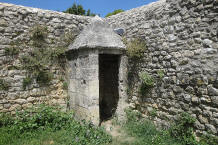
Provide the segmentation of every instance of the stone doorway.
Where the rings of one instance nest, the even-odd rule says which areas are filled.
[[[105,54],[100,54],[99,57],[99,108],[100,118],[100,122],[105,121],[109,119],[113,116],[116,111],[118,103],[119,97],[119,81],[118,83],[119,77],[119,63],[120,57],[119,55]]]

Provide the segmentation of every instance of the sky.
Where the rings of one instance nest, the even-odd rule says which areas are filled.
[[[31,7],[44,9],[51,10],[59,11],[63,11],[72,6],[72,5],[75,1],[77,4],[81,4],[85,10],[90,9],[92,13],[99,14],[100,14],[101,17],[103,17],[110,12],[115,11],[113,10],[120,9],[127,10],[141,6],[153,2],[158,1],[156,0],[0,0],[0,2],[11,3],[13,4],[26,6]]]

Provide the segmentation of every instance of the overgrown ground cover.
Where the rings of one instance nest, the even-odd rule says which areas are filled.
[[[126,133],[125,137],[131,137],[135,138],[128,141],[116,140],[113,140],[112,144],[115,145],[117,144],[122,145],[218,145],[218,138],[210,135],[205,135],[200,137],[198,141],[194,135],[193,129],[193,125],[195,121],[195,119],[188,114],[186,113],[181,114],[178,118],[177,122],[174,124],[168,129],[164,130],[160,130],[149,120],[147,120],[143,119],[140,113],[131,111],[132,110],[128,110],[126,111],[127,115],[127,122],[123,124],[122,123],[122,128]]]
[[[36,108],[29,108],[23,112],[17,113],[15,117],[12,117],[8,115],[1,114],[0,119],[0,145],[46,145],[50,144],[57,145],[100,145],[112,142],[111,141],[111,137],[105,132],[103,128],[97,127],[90,123],[84,122],[86,121],[81,122],[75,121],[71,113],[62,112],[59,107],[53,107],[41,105]]]
[[[14,117],[4,114],[0,114],[0,145],[50,145],[48,144],[57,145],[217,145],[218,141],[218,137],[206,136],[202,136],[198,142],[194,135],[192,126],[195,121],[191,116],[185,113],[181,115],[176,123],[170,128],[166,130],[158,130],[154,124],[150,121],[142,118],[140,113],[135,112],[128,110],[126,111],[127,115],[127,120],[125,123],[121,123],[114,121],[116,123],[113,125],[119,125],[121,130],[122,138],[114,138],[105,131],[104,128],[94,126],[92,123],[88,123],[84,121],[80,122],[76,121],[73,117],[73,114],[71,113],[62,112],[59,107],[54,107],[42,105],[36,107],[27,109],[25,111],[17,113]]]

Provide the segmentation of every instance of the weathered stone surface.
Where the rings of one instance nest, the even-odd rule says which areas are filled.
[[[104,19],[97,16],[96,15],[93,19],[92,17],[91,23],[85,28],[84,29],[74,41],[72,45],[69,46],[69,50],[73,50],[85,48],[94,48],[101,49],[99,48],[118,49],[125,49],[125,46],[121,40],[121,37],[113,31],[113,29],[106,23]]]
[[[208,94],[212,96],[218,96],[218,89],[215,88],[211,85],[209,85],[208,88]]]
[[[217,132],[216,128],[212,125],[208,124],[205,124],[206,128],[208,131],[213,133],[214,134],[218,133]]]
[[[176,106],[184,111],[190,111],[191,114],[199,116],[202,113],[206,121],[200,121],[210,124],[211,117],[212,113],[211,109],[217,106],[217,97],[218,89],[216,80],[217,76],[217,65],[218,61],[217,46],[217,29],[210,21],[218,18],[218,13],[211,10],[213,1],[204,2],[202,1],[187,1],[179,0],[175,1],[171,0],[161,0],[154,3],[124,12],[107,18],[107,21],[116,28],[122,27],[126,29],[125,36],[128,39],[135,37],[143,38],[145,41],[149,50],[144,57],[149,59],[145,59],[145,64],[139,65],[140,72],[146,71],[154,75],[153,69],[165,69],[165,75],[159,86],[155,87],[154,97],[151,97],[144,99],[144,103],[151,105],[155,103],[159,103],[160,110],[167,112],[171,112],[167,108],[170,104]],[[201,122],[195,125],[199,132],[206,130],[205,126]],[[170,92],[173,90],[175,97],[168,96],[168,92]],[[158,32],[165,34],[154,37],[157,32],[158,28]],[[131,17],[131,24],[129,19],[129,15],[133,16],[137,14],[137,17]],[[138,84],[134,86],[137,93]],[[162,117],[159,121],[167,120]],[[139,110],[146,110],[142,106]],[[218,110],[213,110],[215,115]],[[159,15],[158,19],[156,18],[155,14]],[[168,103],[167,99],[174,103]],[[206,11],[207,15],[203,15]],[[175,72],[171,70],[175,68]],[[171,79],[175,81],[167,81]],[[218,25],[216,20],[215,25]],[[218,130],[217,126],[214,127]],[[214,130],[213,133],[217,134]]]
[[[149,72],[155,79],[157,75],[156,70],[164,70],[164,80],[156,80],[158,85],[154,87],[151,94],[146,98],[142,99],[143,105],[140,100],[137,93],[140,85],[138,79],[132,78],[137,83],[133,87],[133,96],[138,97],[130,100],[135,108],[145,112],[147,107],[158,103],[157,113],[161,110],[165,116],[157,117],[157,124],[166,124],[166,120],[170,118],[169,113],[174,114],[177,112],[189,111],[192,115],[198,116],[202,116],[196,126],[198,132],[207,131],[212,131],[216,136],[218,128],[216,121],[218,117],[217,101],[218,91],[218,75],[217,77],[218,49],[218,27],[217,1],[210,0],[206,1],[186,0],[161,0],[154,3],[124,12],[105,19],[113,28],[121,28],[125,29],[124,37],[128,40],[135,38],[143,39],[148,48],[144,54],[143,63],[139,63],[136,70],[140,72]],[[46,99],[50,102],[49,100],[55,100],[56,103],[63,103],[65,94],[61,90],[62,85],[58,85],[59,89],[52,91],[53,98],[46,97],[51,94],[42,93],[36,84],[26,91],[22,89],[21,83],[22,76],[25,76],[25,72],[8,71],[6,64],[13,59],[6,56],[3,49],[10,46],[11,41],[19,38],[25,40],[31,26],[39,23],[47,26],[49,31],[49,37],[55,39],[61,38],[64,31],[80,31],[90,22],[92,18],[67,14],[56,12],[1,3],[0,4],[0,64],[0,77],[6,79],[12,83],[8,93],[4,91],[0,91],[0,111],[3,112],[13,111],[13,105],[19,104],[30,102],[36,104]],[[89,66],[95,66],[97,60],[88,60]],[[83,78],[87,78],[92,71],[83,71],[83,74],[88,74]],[[72,71],[71,79],[76,79],[73,74]],[[98,101],[93,95],[93,102]],[[25,100],[16,102],[19,98]],[[130,60],[128,64],[134,64]],[[21,77],[12,78],[17,75]],[[98,76],[93,76],[93,78],[98,78]],[[17,37],[16,32],[19,32]],[[91,100],[84,100],[88,102]]]

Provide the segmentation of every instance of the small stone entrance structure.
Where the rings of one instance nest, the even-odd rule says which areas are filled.
[[[102,19],[99,17],[94,17],[90,24],[86,27],[69,47],[69,62],[70,66],[69,73],[69,88],[70,104],[70,108],[75,111],[75,115],[80,119],[91,120],[94,124],[98,124],[105,120],[110,119],[115,113],[118,117],[118,119],[122,119],[124,116],[124,109],[127,105],[126,101],[127,99],[126,90],[127,62],[127,58],[125,54],[126,48],[122,41],[120,36],[114,32],[112,28]]]

